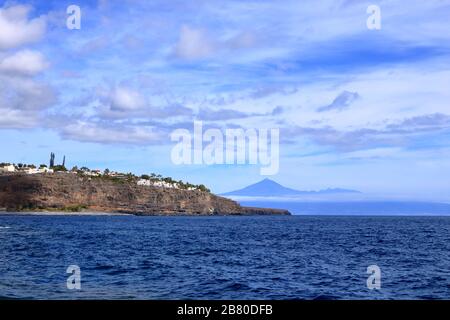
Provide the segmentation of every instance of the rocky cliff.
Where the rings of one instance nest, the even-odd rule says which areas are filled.
[[[287,210],[242,207],[235,201],[214,195],[208,192],[197,190],[189,190],[162,188],[145,186],[138,186],[135,181],[111,179],[103,177],[88,177],[70,173],[57,173],[53,174],[40,174],[28,175],[22,174],[0,175],[0,209],[11,211],[85,211],[126,213],[140,215],[268,215],[275,214],[286,215],[290,214]]]

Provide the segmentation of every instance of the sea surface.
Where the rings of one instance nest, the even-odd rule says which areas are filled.
[[[103,216],[34,216],[0,215],[0,298],[21,299],[450,299],[450,217],[332,216],[176,217]],[[78,265],[81,271],[81,290],[69,290],[65,284],[69,276],[66,272],[68,265]],[[381,271],[381,289],[367,289],[368,265],[377,265]]]

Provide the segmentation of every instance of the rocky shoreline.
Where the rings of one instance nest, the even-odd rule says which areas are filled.
[[[63,212],[68,215],[72,213],[94,213],[117,214],[150,215],[187,215],[191,216],[234,215],[290,215],[287,210],[263,208],[244,207],[232,200],[217,196],[207,191],[195,190],[188,190],[137,185],[135,181],[109,179],[101,177],[87,177],[72,173],[54,173],[52,174],[8,174],[0,175],[0,210],[5,210],[9,212],[54,214]]]
[[[76,212],[54,211],[8,211],[4,208],[0,208],[0,216],[12,216],[10,215],[19,216],[129,216],[129,214],[102,212],[84,211]]]

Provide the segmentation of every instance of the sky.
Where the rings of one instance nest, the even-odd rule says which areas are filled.
[[[170,157],[174,144],[169,135],[176,129],[192,130],[194,121],[202,121],[207,128],[280,129],[279,172],[270,178],[288,187],[304,190],[315,190],[336,187],[354,189],[370,194],[450,201],[450,0],[410,1],[356,1],[351,0],[271,1],[262,0],[182,1],[174,0],[64,1],[8,1],[0,3],[0,162],[48,163],[50,152],[55,152],[57,164],[66,155],[66,165],[131,172],[139,174],[153,172],[194,183],[203,183],[217,193],[238,189],[263,179],[258,164],[175,165]],[[81,29],[68,29],[66,23],[68,5],[77,5],[81,10]],[[378,5],[381,15],[381,29],[374,30],[367,27],[369,5]]]

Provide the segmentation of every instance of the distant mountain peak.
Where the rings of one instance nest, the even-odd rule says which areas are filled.
[[[297,190],[283,186],[275,181],[268,178],[265,179],[238,190],[233,191],[221,194],[227,196],[259,196],[263,197],[272,196],[290,196],[310,194],[326,194],[335,193],[333,194],[342,193],[361,193],[358,191],[339,188],[328,188],[324,190],[314,191],[305,191]]]
[[[270,186],[270,185],[274,186],[278,186],[283,187],[282,185],[276,182],[275,181],[268,178],[266,178],[254,184],[255,185],[263,185]]]

